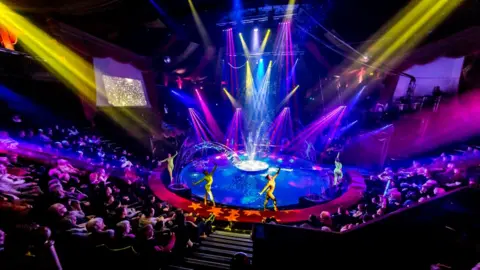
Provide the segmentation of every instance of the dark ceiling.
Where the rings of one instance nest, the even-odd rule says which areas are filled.
[[[143,55],[153,55],[159,46],[167,40],[166,36],[175,32],[185,39],[200,43],[200,39],[193,21],[187,0],[82,0],[6,0],[2,2],[39,21],[49,17],[64,22],[91,34],[126,48]],[[300,4],[312,4],[316,5],[328,3],[329,8],[326,18],[320,19],[327,28],[333,30],[346,41],[356,46],[367,39],[396,13],[410,1],[402,0],[296,0]],[[438,28],[430,34],[426,41],[438,39],[480,23],[480,0],[465,0],[463,4]],[[217,0],[194,0],[196,8],[210,33],[215,33],[216,29],[215,23],[220,18],[220,14],[231,11],[234,0],[229,1]],[[252,8],[275,4],[287,4],[289,0],[243,0],[242,4],[244,8]],[[156,27],[146,27],[146,23],[151,23],[158,19],[169,26],[167,30]],[[154,1],[162,10],[157,10],[150,1]]]

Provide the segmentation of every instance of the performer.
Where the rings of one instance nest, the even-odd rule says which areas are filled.
[[[313,157],[315,157],[315,149],[312,143],[311,143],[307,141],[305,141],[307,147],[305,153],[307,159],[310,160],[314,160],[314,158],[311,158],[311,152],[313,149]]]
[[[270,199],[271,201],[272,199],[274,206],[274,211],[278,211],[277,205],[277,201],[273,193],[275,189],[276,184],[275,180],[279,174],[279,173],[281,169],[279,167],[278,170],[276,174],[272,176],[267,174],[266,178],[268,182],[261,192],[258,194],[262,195],[265,191],[266,193],[267,191],[264,203],[264,212]]]
[[[167,162],[167,167],[169,174],[171,182],[172,185],[173,183],[173,176],[174,162],[174,158],[177,156],[178,152],[176,152],[173,156],[169,153],[167,158],[161,161],[160,162],[160,163]]]
[[[213,207],[215,207],[215,203],[213,195],[211,189],[211,187],[213,183],[213,174],[217,168],[217,164],[215,164],[213,169],[210,173],[206,170],[203,171],[204,177],[200,180],[192,184],[197,185],[203,181],[207,182],[206,183],[205,186],[204,205],[207,205],[207,194],[213,204]]]
[[[336,158],[335,161],[334,178],[334,186],[337,186],[342,179],[343,179],[342,164],[339,159],[340,153],[338,153]]]

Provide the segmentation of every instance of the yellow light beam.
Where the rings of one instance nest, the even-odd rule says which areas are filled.
[[[374,62],[368,72],[383,64],[387,63],[391,66],[395,65],[399,61],[406,56],[408,52],[420,43],[430,31],[440,24],[451,12],[463,2],[463,0],[456,1],[442,0],[422,0],[420,1],[413,1],[395,17],[394,21],[388,24],[389,28],[383,27],[380,32],[384,32],[375,43],[367,48],[366,53]]]
[[[262,42],[259,51],[260,54],[264,54],[263,53],[266,47],[271,30],[269,29],[268,29]]]
[[[398,56],[388,62],[392,65],[392,60],[397,59],[396,61],[420,42],[426,34],[427,30],[441,22],[443,16],[440,12],[449,12],[450,9],[445,6],[452,1],[446,0],[440,0],[432,6],[430,6],[426,12],[411,25],[398,37],[394,41],[379,57],[375,59],[373,66],[380,64],[388,60],[392,56]]]
[[[297,85],[282,101],[277,107],[277,109],[281,107],[286,103],[287,103],[289,99],[293,96],[299,87],[301,85]]]
[[[84,100],[90,106],[95,106],[96,100],[96,84],[94,78],[94,70],[91,64],[57,41],[23,17],[13,11],[5,5],[0,2],[0,23],[12,31],[15,35],[20,37],[20,42],[27,52],[43,60],[40,62],[53,74]],[[118,113],[106,111],[107,115],[116,121],[129,132],[128,125],[134,122],[153,134],[155,134],[152,128],[126,108],[121,108]]]
[[[465,0],[452,1],[446,0],[417,0],[411,2],[404,8],[391,20],[386,24],[374,35],[370,39],[376,41],[372,44],[366,44],[359,49],[370,60],[364,74],[368,74],[383,66],[388,66],[393,68],[408,55],[409,52],[413,49],[436,27]],[[351,70],[359,67],[358,63],[366,61],[360,57],[352,64],[348,62],[349,67],[343,66],[342,70]],[[349,88],[354,89],[354,84]]]
[[[211,46],[211,41],[204,25],[201,19],[196,10],[195,6],[193,4],[192,0],[188,0],[189,5],[195,22],[197,29],[201,37],[205,47],[207,48]]]
[[[246,69],[246,83],[245,88],[246,86],[246,91],[245,95],[247,99],[247,104],[249,101],[253,94],[254,82],[251,70],[250,64],[248,59],[247,58]]]
[[[242,47],[244,51],[245,57],[247,58],[247,62],[250,56],[249,50],[243,37],[242,33],[239,33],[239,35],[241,42]]]
[[[240,105],[239,104],[234,97],[230,94],[226,88],[223,88],[223,90],[229,100],[234,108],[240,108]]]
[[[295,2],[295,0],[289,0],[286,12],[286,20],[291,20],[293,15],[294,8]]]

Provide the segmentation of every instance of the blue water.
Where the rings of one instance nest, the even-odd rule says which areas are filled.
[[[227,205],[247,208],[262,209],[265,196],[257,194],[263,189],[267,182],[265,178],[267,173],[272,175],[276,173],[278,167],[281,166],[282,170],[276,180],[276,188],[274,194],[277,199],[278,207],[297,205],[300,197],[310,194],[319,194],[330,185],[329,183],[333,177],[331,173],[332,168],[321,168],[308,161],[290,157],[284,157],[272,156],[259,159],[270,164],[269,172],[255,173],[246,173],[239,170],[226,159],[222,156],[211,156],[211,157],[193,162],[186,166],[180,173],[180,177],[181,181],[191,187],[193,195],[203,198],[205,191],[203,186],[205,181],[196,186],[191,183],[200,180],[203,176],[202,172],[205,168],[210,172],[216,162],[219,165],[213,177],[214,181],[212,187],[212,191],[216,202]],[[272,207],[271,201],[268,207]]]

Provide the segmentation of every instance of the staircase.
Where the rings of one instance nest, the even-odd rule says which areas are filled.
[[[251,260],[253,251],[253,244],[249,234],[244,234],[221,231],[216,231],[206,239],[202,240],[200,244],[190,256],[185,258],[185,263],[181,269],[230,269],[230,263],[234,254],[238,252],[244,252]]]

